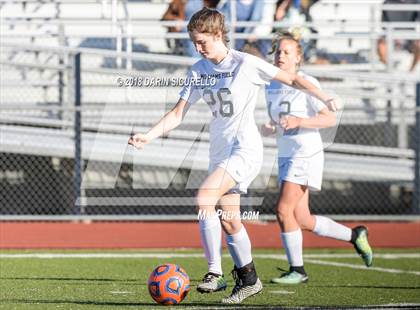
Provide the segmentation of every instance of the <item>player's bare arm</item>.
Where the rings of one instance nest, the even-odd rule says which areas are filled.
[[[331,111],[337,111],[338,106],[335,100],[329,96],[323,91],[317,87],[312,83],[304,78],[295,73],[291,73],[280,69],[274,79],[279,81],[290,86],[300,90],[313,96],[324,102]]]
[[[167,133],[178,126],[182,121],[187,105],[187,101],[180,98],[178,102],[173,109],[164,115],[158,123],[149,130],[146,134],[140,133],[134,135],[129,139],[128,144],[135,146],[137,148],[142,149],[148,143],[154,139],[159,137]]]
[[[323,108],[317,115],[313,117],[307,118],[301,118],[290,116],[282,118],[280,121],[281,126],[286,130],[296,128],[325,128],[332,127],[336,125],[336,115],[327,108]]]

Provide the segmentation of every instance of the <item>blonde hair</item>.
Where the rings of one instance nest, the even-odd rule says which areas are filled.
[[[274,54],[277,50],[282,40],[290,40],[296,43],[297,52],[301,59],[298,65],[302,65],[301,64],[303,60],[303,48],[300,42],[301,38],[300,30],[295,28],[291,30],[286,32],[280,31],[276,32],[274,37],[272,41],[272,49],[269,54]]]
[[[211,34],[216,35],[220,32],[222,35],[223,44],[227,45],[227,42],[229,42],[227,35],[228,34],[228,30],[225,25],[224,19],[224,15],[218,11],[214,9],[210,9],[206,7],[196,12],[191,18],[187,26],[188,31],[192,32],[195,30],[200,33],[207,33]]]

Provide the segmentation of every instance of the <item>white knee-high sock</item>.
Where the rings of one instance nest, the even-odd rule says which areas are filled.
[[[222,270],[221,261],[222,242],[221,241],[222,230],[220,221],[218,216],[215,214],[199,220],[200,231],[201,239],[202,243],[208,263],[208,271],[217,274],[223,274]]]
[[[332,238],[345,241],[351,241],[352,231],[350,228],[336,222],[329,218],[322,216],[315,216],[316,220],[315,226],[313,232],[320,236]]]
[[[291,232],[281,233],[281,237],[285,251],[286,251],[287,258],[290,266],[295,267],[303,266],[303,256],[302,252],[303,244],[302,231],[299,229]]]
[[[231,235],[226,234],[226,240],[228,248],[236,267],[240,268],[252,262],[251,243],[248,235],[244,226],[242,225],[241,229],[238,233]]]

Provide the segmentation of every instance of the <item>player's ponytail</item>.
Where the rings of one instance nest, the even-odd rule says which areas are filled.
[[[303,48],[300,42],[302,37],[299,28],[293,28],[289,30],[291,31],[280,31],[276,32],[274,37],[272,41],[272,49],[269,54],[274,54],[277,50],[282,40],[290,40],[295,42],[296,44],[298,54],[301,56],[301,60],[299,64],[300,66],[303,59]]]
[[[228,38],[227,33],[228,35],[228,30],[225,25],[224,15],[218,11],[214,9],[210,9],[205,7],[196,12],[191,18],[187,26],[188,31],[191,32],[195,30],[200,33],[207,33],[215,35],[220,32],[222,35],[222,40],[227,47]]]

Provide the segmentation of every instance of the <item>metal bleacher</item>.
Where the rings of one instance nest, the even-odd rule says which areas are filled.
[[[163,1],[123,2],[128,7],[119,6],[119,14],[111,14],[114,1],[87,1],[83,3],[84,11],[76,8],[82,2],[77,0],[23,1],[0,1],[1,25],[8,28],[0,34],[0,87],[0,143],[1,153],[75,159],[75,111],[81,111],[81,154],[83,161],[116,164],[134,164],[133,178],[146,179],[139,167],[164,167],[165,171],[157,170],[154,179],[168,180],[180,167],[205,172],[208,165],[208,132],[205,125],[211,118],[206,104],[198,104],[190,109],[182,125],[163,139],[157,139],[140,152],[127,145],[128,138],[132,132],[144,132],[166,112],[171,108],[178,98],[178,88],[151,88],[119,87],[116,79],[131,77],[184,77],[189,66],[194,63],[194,59],[166,54],[164,41],[165,29],[158,21],[167,3]],[[367,64],[307,65],[302,69],[320,79],[323,87],[342,101],[345,106],[339,120],[340,126],[349,126],[385,124],[398,129],[397,143],[392,145],[372,144],[332,143],[335,130],[331,131],[326,146],[325,180],[338,181],[377,182],[407,187],[411,190],[414,178],[414,152],[409,143],[409,131],[415,122],[415,84],[419,79],[417,73],[405,74],[371,69],[378,67]],[[275,161],[277,151],[274,138],[264,138],[265,158],[263,169],[255,184],[266,184],[269,178],[276,175]],[[128,28],[126,34],[139,37],[130,48],[127,43],[115,51],[91,47],[88,38],[95,38],[101,43]],[[81,53],[82,106],[78,110],[74,105],[74,56]],[[113,179],[104,171],[93,171],[87,166],[83,182],[91,187],[103,185]],[[258,124],[264,123],[267,119],[263,89],[254,115]],[[137,46],[146,46],[148,39],[140,37],[143,33],[156,34],[157,39],[141,51],[129,52]],[[328,39],[325,34],[321,40],[324,48]],[[132,27],[128,27],[127,21],[133,21]]]
[[[203,124],[208,123],[209,117],[206,104],[198,105],[189,111],[181,129],[171,133],[163,146],[159,141],[148,147],[147,151],[137,152],[126,146],[127,138],[133,131],[145,131],[168,110],[177,98],[177,89],[126,89],[118,88],[115,83],[115,72],[104,69],[86,69],[81,78],[85,81],[82,88],[83,99],[82,114],[82,155],[85,160],[114,161],[135,162],[143,165],[162,166],[177,169],[182,161],[186,169],[194,162],[194,169],[207,170],[207,165],[205,153],[192,159],[185,158],[186,154],[184,150],[190,148]],[[5,152],[36,155],[72,158],[74,154],[74,135],[72,130],[74,106],[63,107],[53,103],[47,106],[44,102],[53,102],[51,92],[41,93],[47,85],[38,80],[15,85],[23,92],[28,89],[38,89],[38,95],[19,102],[3,100],[0,116],[2,137],[2,148]],[[398,148],[342,144],[336,143],[327,148],[325,175],[325,179],[336,180],[380,181],[407,184],[413,180],[413,151],[407,148]],[[387,111],[379,106],[390,97],[386,93],[386,89],[367,94],[360,90],[368,80],[370,84],[379,84],[393,81],[393,77],[378,74],[352,75],[338,74],[333,72],[321,73],[316,69],[311,73],[321,78],[325,76],[346,81],[347,89],[342,88],[334,89],[346,104],[339,124],[369,124],[386,121]],[[414,101],[414,95],[411,91],[405,95],[404,108],[407,127],[414,123],[414,113],[407,112],[406,105]],[[256,117],[257,123],[261,124],[266,121],[265,104],[261,93],[261,100],[257,106]],[[371,111],[364,107],[363,99],[374,97],[372,101],[377,103],[375,115],[371,116]],[[266,139],[267,156],[274,158],[276,150],[274,139]],[[4,62],[8,77],[19,74],[18,65]],[[273,173],[273,160],[268,160],[262,172],[265,176]],[[392,124],[399,124],[401,109],[395,109],[391,120]],[[200,137],[202,144],[208,141],[208,132],[203,132]],[[17,96],[10,91],[18,88],[8,86],[6,95]],[[68,113],[68,117],[60,119],[56,116],[58,112]],[[113,154],[121,154],[121,150],[126,150],[128,156],[113,156]],[[402,83],[412,83],[412,78],[400,79]],[[326,82],[324,87],[333,89],[337,82],[331,86]],[[162,154],[171,154],[172,160],[162,156]],[[117,74],[122,75],[130,73],[119,70]],[[29,70],[27,76],[35,73]],[[35,84],[41,82],[42,88]],[[154,58],[150,55],[149,62]],[[352,93],[346,90],[353,89]]]
[[[82,134],[82,157],[86,160],[101,161],[121,163],[123,162],[149,166],[166,167],[172,169],[185,168],[192,168],[207,171],[208,159],[207,153],[208,145],[205,141],[200,141],[200,153],[194,153],[193,158],[189,157],[189,151],[194,147],[193,140],[184,139],[191,136],[189,131],[179,132],[176,129],[170,139],[154,141],[140,152],[131,147],[127,146],[127,134],[86,133]],[[348,154],[345,147],[352,149],[352,145],[334,145],[327,149],[326,157],[325,180],[379,181],[402,184],[411,182],[414,178],[412,152],[399,149],[384,148],[382,152],[375,149],[376,155],[368,155],[369,147],[359,147],[355,150],[358,154]],[[2,147],[4,151],[13,153],[70,158],[74,157],[74,143],[73,134],[63,130],[39,128],[31,128],[20,126],[1,126],[2,138]],[[262,173],[267,176],[273,174],[273,166],[277,150],[271,141],[266,140],[267,148]]]

